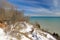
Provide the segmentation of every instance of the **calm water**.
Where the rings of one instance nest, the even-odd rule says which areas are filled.
[[[40,23],[41,27],[42,28],[48,31],[53,33],[54,32],[58,33],[60,36],[60,17],[30,17],[30,21],[34,23],[36,22]]]

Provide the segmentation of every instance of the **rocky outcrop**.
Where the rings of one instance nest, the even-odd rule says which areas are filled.
[[[55,32],[52,34],[56,39],[60,40],[60,36],[56,33]]]

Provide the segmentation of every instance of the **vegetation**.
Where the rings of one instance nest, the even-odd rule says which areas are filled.
[[[27,21],[28,23],[29,17],[24,17],[24,16],[23,12],[19,11],[15,9],[8,9],[0,8],[0,21],[5,22],[6,20],[8,24],[17,22],[18,21]]]

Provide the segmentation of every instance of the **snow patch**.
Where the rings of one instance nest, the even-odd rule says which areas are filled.
[[[22,23],[16,23],[14,26],[13,25],[10,25],[11,26],[11,31],[9,32],[14,31],[12,30],[13,29],[13,27],[16,27],[16,25],[18,25],[17,27],[22,26],[23,28],[21,30],[18,31],[22,33],[27,33],[27,35],[28,37],[27,38],[25,34],[20,34],[21,38],[20,40],[31,40],[32,39],[32,40],[57,40],[51,35],[49,33],[47,33],[41,30],[36,29],[33,27],[34,26],[28,23],[25,22],[22,22]],[[0,28],[0,40],[17,40],[17,38],[11,36],[11,35],[8,34],[8,33],[6,34],[2,28]],[[33,30],[33,32],[32,33],[30,33]],[[30,39],[30,38],[32,38]],[[18,24],[19,24],[19,25]],[[26,27],[26,28],[25,27]],[[34,30],[33,29],[34,29]]]

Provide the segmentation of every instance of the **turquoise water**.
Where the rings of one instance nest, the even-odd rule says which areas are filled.
[[[47,31],[51,32],[51,33],[55,32],[59,34],[60,36],[60,17],[30,17],[30,21],[33,23],[38,22],[41,26],[41,28],[45,29]]]

